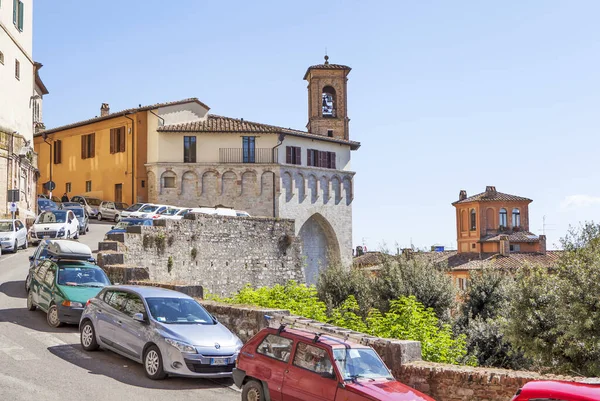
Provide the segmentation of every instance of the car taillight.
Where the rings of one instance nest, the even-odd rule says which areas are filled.
[[[158,215],[153,215],[152,218],[155,219],[160,217],[160,215],[156,214]]]
[[[85,305],[86,308],[91,302],[91,300],[88,300]]]

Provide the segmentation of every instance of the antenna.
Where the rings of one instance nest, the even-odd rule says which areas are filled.
[[[551,226],[555,226],[555,224],[550,224],[546,223],[546,215],[544,215],[543,218],[543,224],[541,230],[543,235],[546,235],[546,231],[553,231],[556,229],[552,228],[547,228],[548,226],[553,227]]]

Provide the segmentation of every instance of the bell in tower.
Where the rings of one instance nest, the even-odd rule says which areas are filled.
[[[324,63],[319,65],[313,65],[307,69],[304,79],[308,81],[309,113],[307,128],[309,132],[320,135],[332,137],[339,139],[349,140],[349,119],[347,115],[347,76],[351,69],[349,66],[328,63],[329,58],[326,54]]]

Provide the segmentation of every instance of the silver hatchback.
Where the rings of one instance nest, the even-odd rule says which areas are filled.
[[[163,379],[168,374],[181,376],[217,378],[231,376],[239,351],[243,345],[240,339],[221,324],[194,299],[184,294],[174,291],[155,287],[135,286],[110,286],[104,288],[98,295],[88,301],[80,321],[80,336],[82,348],[87,351],[93,351],[101,347],[105,348],[143,364],[147,376],[152,379]]]

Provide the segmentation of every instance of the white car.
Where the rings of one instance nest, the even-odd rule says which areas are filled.
[[[185,214],[192,209],[189,208],[171,207],[169,207],[163,211],[159,214],[159,219],[165,219],[178,220],[182,219]]]
[[[42,240],[47,238],[52,239],[77,239],[79,236],[79,223],[72,210],[53,210],[41,213],[37,218],[30,231],[30,238],[32,242],[38,243]]]
[[[16,253],[19,247],[27,249],[28,245],[27,236],[27,231],[23,223],[19,220],[0,220],[0,249]]]
[[[125,209],[126,210],[121,211],[121,215],[120,217],[121,219],[125,218],[129,218],[131,214],[138,211],[144,207],[148,205],[150,205],[150,203],[136,203]]]
[[[136,212],[133,212],[127,217],[132,218],[150,218],[155,219],[159,217],[161,212],[162,212],[171,206],[165,205],[160,205],[148,204]]]
[[[194,208],[190,210],[190,212],[197,213],[201,213],[213,215],[230,216],[237,216],[237,212],[233,209],[220,207],[213,208],[207,207],[202,207],[200,208]]]

